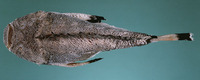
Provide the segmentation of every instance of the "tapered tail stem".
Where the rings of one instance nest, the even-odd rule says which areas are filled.
[[[172,34],[160,36],[152,36],[152,39],[151,37],[150,42],[164,41],[172,41],[181,40],[185,40],[192,41],[193,40],[192,35],[194,34],[190,33],[179,33],[175,34]]]

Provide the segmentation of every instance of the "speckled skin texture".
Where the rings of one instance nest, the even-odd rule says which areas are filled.
[[[135,46],[139,46],[147,44],[146,40],[152,38],[148,34],[133,32],[112,26],[105,23],[92,23],[81,18],[77,17],[70,16],[70,14],[66,14],[51,12],[37,11],[39,12],[32,13],[25,16],[17,19],[12,22],[5,28],[4,33],[4,42],[7,48],[18,56],[32,62],[39,64],[56,65],[61,66],[65,66],[65,64],[71,64],[77,61],[87,60],[88,58],[92,57],[96,54],[101,51],[107,51],[115,49],[126,48]]]

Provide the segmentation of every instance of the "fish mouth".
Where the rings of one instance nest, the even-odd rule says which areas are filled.
[[[4,30],[4,42],[7,48],[10,50],[10,48],[12,44],[12,40],[13,32],[13,28],[11,24],[8,24],[7,28]]]

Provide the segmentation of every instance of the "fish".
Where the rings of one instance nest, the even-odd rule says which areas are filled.
[[[4,36],[3,40],[5,45],[8,49],[10,51],[19,57],[29,61],[37,64],[50,65],[60,66],[67,67],[75,67],[84,65],[92,63],[104,59],[102,58],[97,58],[90,60],[88,60],[93,57],[100,52],[113,50],[133,47],[146,45],[150,43],[161,41],[178,41],[180,40],[193,41],[192,33],[179,33],[163,35],[159,36],[146,34],[146,33],[135,32],[113,26],[102,22],[102,20],[107,20],[101,16],[85,14],[81,13],[61,13],[57,12],[37,11],[38,12],[31,13],[24,16],[16,19],[12,22],[8,24],[4,31]],[[83,61],[87,60],[89,61]]]

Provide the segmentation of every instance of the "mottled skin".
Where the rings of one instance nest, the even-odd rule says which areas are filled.
[[[93,56],[97,53],[101,51],[105,51],[122,48],[125,48],[147,44],[145,42],[146,38],[150,38],[147,34],[132,32],[122,29],[114,27],[104,23],[93,23],[80,18],[75,16],[70,16],[70,14],[66,14],[50,12],[38,11],[39,12],[29,14],[23,17],[17,19],[8,25],[4,32],[4,42],[9,50],[14,53],[18,56],[25,59],[38,64],[58,65],[64,64],[73,63],[77,61],[85,60]]]
[[[115,49],[132,47],[135,46],[139,46],[143,45],[148,44],[148,40],[152,38],[152,36],[142,33],[133,32],[112,26],[105,23],[101,23],[100,24],[101,20],[105,20],[103,17],[91,15],[70,13],[61,13],[51,12],[37,11],[39,12],[29,14],[23,17],[17,19],[8,25],[4,31],[4,42],[7,48],[18,56],[32,62],[39,64],[55,65],[60,66],[73,67],[83,65],[97,61],[101,59],[101,58],[96,59],[85,62],[79,63],[75,62],[78,61],[86,60],[101,51],[107,51]]]

